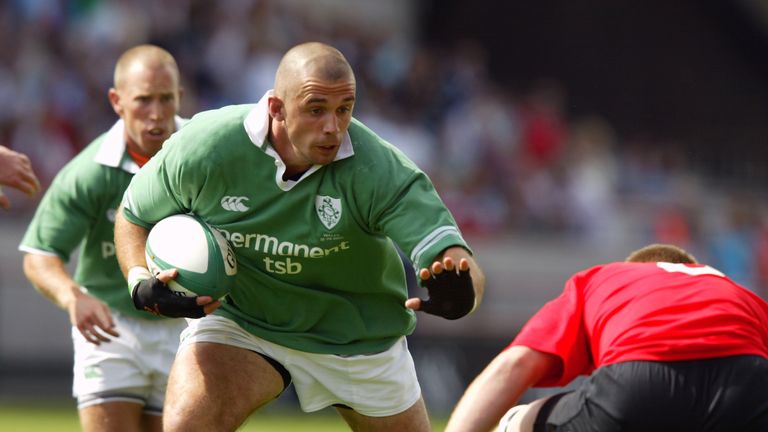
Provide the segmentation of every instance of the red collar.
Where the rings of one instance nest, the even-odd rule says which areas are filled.
[[[150,157],[142,155],[128,147],[127,149],[128,153],[132,159],[136,162],[139,167],[141,167],[145,164],[150,160]]]

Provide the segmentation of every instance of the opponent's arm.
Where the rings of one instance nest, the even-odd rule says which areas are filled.
[[[424,300],[417,298],[408,299],[404,305],[409,308],[440,316],[449,319],[458,319],[470,313],[480,304],[484,292],[485,280],[484,274],[474,258],[464,247],[454,246],[446,249],[436,257],[430,268],[422,268],[419,272],[419,277],[423,286],[428,290],[429,298]]]
[[[513,346],[496,356],[491,362],[474,380],[467,389],[450,416],[445,432],[485,432],[494,430],[503,415],[516,404],[526,391],[559,365],[559,360],[556,356],[534,350],[524,346]]]
[[[127,281],[135,307],[140,310],[145,310],[153,314],[171,317],[178,317],[199,318],[211,313],[222,304],[209,296],[199,296],[192,298],[175,296],[168,288],[166,284],[177,276],[177,270],[173,269],[165,270],[153,276],[146,266],[145,247],[149,231],[141,226],[132,223],[124,217],[122,206],[117,213],[115,223],[115,244],[118,261]]]
[[[0,186],[8,186],[19,190],[31,196],[40,191],[40,184],[38,179],[33,170],[30,160],[25,154],[13,151],[4,146],[0,146]],[[2,192],[0,187],[0,208],[10,208],[10,201]]]
[[[115,326],[109,306],[100,300],[86,293],[81,287],[68,273],[63,262],[59,257],[34,253],[26,253],[23,260],[23,270],[27,278],[38,291],[59,307],[67,311],[71,324],[76,327],[86,340],[97,345],[110,340],[108,336],[116,337],[120,335],[114,330]]]

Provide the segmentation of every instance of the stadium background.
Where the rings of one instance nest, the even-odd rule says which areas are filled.
[[[430,174],[489,275],[485,304],[473,316],[454,322],[422,315],[410,342],[429,407],[446,415],[472,377],[512,338],[522,323],[545,301],[558,293],[569,274],[586,266],[625,257],[630,250],[655,240],[679,244],[765,297],[768,292],[768,224],[765,183],[768,178],[768,7],[765,2],[746,0],[663,1],[551,0],[528,2],[429,0],[306,0],[257,1],[149,0],[3,0],[0,4],[0,144],[29,154],[44,186],[75,153],[116,120],[106,98],[116,56],[128,46],[152,41],[170,50],[178,59],[185,89],[182,116],[227,104],[255,102],[271,84],[273,71],[284,49],[305,40],[328,41],[343,50],[356,70],[360,92],[355,115],[408,154]],[[6,189],[15,207],[0,214],[0,404],[46,398],[68,400],[72,351],[67,316],[38,294],[24,279],[17,246],[37,202]],[[296,408],[290,395],[275,404],[288,410]]]

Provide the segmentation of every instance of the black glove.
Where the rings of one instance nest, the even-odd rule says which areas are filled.
[[[469,269],[463,271],[449,270],[444,269],[441,273],[432,275],[428,280],[421,280],[422,285],[428,290],[429,299],[422,301],[420,310],[427,313],[440,316],[453,321],[466,315],[473,309],[475,302],[475,294]]]
[[[167,284],[154,277],[139,281],[132,290],[132,298],[134,306],[139,310],[144,310],[157,315],[175,318],[183,317],[192,318],[200,318],[206,316],[202,306],[196,304],[196,297],[186,297],[178,296],[168,289]]]

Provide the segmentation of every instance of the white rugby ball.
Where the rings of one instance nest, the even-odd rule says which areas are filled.
[[[153,226],[148,235],[145,251],[148,268],[154,275],[161,270],[174,268],[178,270],[178,277],[168,283],[169,288],[179,296],[191,297],[203,295],[219,299],[228,294],[233,288],[237,271],[237,265],[234,253],[229,243],[220,232],[195,216],[183,214],[166,217]]]

